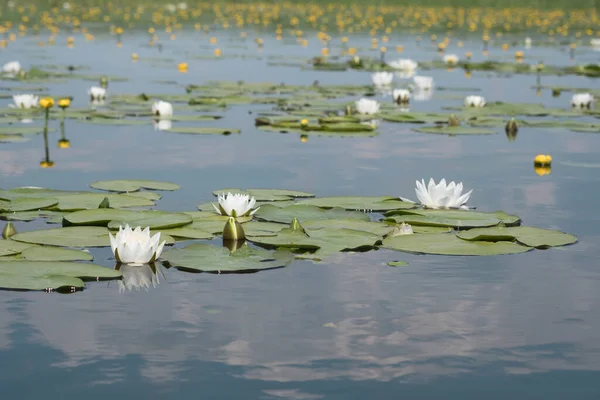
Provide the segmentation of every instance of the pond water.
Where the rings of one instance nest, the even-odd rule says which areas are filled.
[[[36,186],[85,191],[92,181],[124,178],[172,181],[183,186],[179,191],[161,193],[160,210],[184,211],[213,200],[212,190],[225,187],[281,188],[311,192],[321,196],[350,195],[388,195],[414,198],[415,180],[430,177],[461,181],[473,193],[469,204],[484,212],[500,210],[520,216],[526,225],[573,233],[580,241],[575,245],[512,255],[481,257],[455,257],[409,254],[382,249],[363,253],[340,253],[320,263],[296,260],[289,267],[250,274],[194,274],[163,268],[160,284],[148,290],[120,291],[116,282],[89,282],[84,291],[66,295],[37,292],[0,291],[0,387],[9,398],[65,397],[84,394],[89,400],[116,396],[155,398],[274,399],[455,398],[490,398],[599,399],[600,351],[597,340],[600,330],[599,215],[597,211],[600,135],[553,128],[522,127],[515,141],[509,141],[500,127],[495,135],[441,136],[414,132],[415,125],[380,122],[377,136],[348,138],[311,136],[303,143],[298,133],[279,134],[255,128],[256,113],[273,110],[273,105],[234,105],[216,113],[224,118],[204,125],[241,129],[241,135],[184,135],[155,130],[151,124],[128,126],[95,125],[67,119],[65,132],[71,144],[69,149],[57,148],[58,132],[49,133],[51,168],[39,168],[45,152],[41,134],[24,143],[0,144],[1,187]],[[24,67],[73,64],[90,68],[83,73],[126,77],[128,81],[110,81],[109,94],[184,94],[184,85],[220,81],[271,82],[289,85],[332,84],[370,85],[370,72],[327,72],[274,65],[270,62],[320,55],[321,44],[314,40],[306,47],[268,37],[261,52],[251,39],[224,33],[215,36],[224,53],[220,59],[198,57],[212,53],[207,34],[184,30],[174,41],[163,41],[162,51],[146,45],[148,36],[130,34],[119,49],[111,36],[67,46],[37,47],[35,38],[22,38],[2,51],[2,61],[20,60]],[[570,92],[553,98],[550,89],[535,93],[536,76],[474,72],[468,78],[462,69],[419,71],[433,77],[438,87],[481,89],[476,91],[435,90],[431,99],[411,101],[411,111],[441,111],[444,106],[461,106],[466,94],[484,95],[488,101],[541,103],[548,107],[569,109]],[[87,107],[89,81],[70,79],[63,82],[41,84],[49,94],[74,96],[73,107]],[[388,58],[406,57],[426,62],[440,57],[428,42],[418,46],[413,36],[394,37],[406,47],[401,55],[388,53]],[[563,47],[534,47],[526,52],[528,61],[564,66],[573,64]],[[597,79],[568,75],[542,77],[542,84],[597,89]],[[538,177],[532,159],[539,153],[553,155],[552,173]],[[112,267],[115,260],[109,248],[91,249],[95,263]],[[464,39],[464,48],[453,48],[460,55],[471,49],[475,60],[483,60],[480,41]],[[585,47],[577,50],[576,62],[597,62],[599,53]],[[47,226],[41,222],[16,223],[19,232]],[[512,61],[512,54],[493,47],[490,57]],[[356,47],[369,47],[369,37],[350,37]],[[392,268],[387,261],[406,260],[409,266]],[[189,62],[187,74],[177,72],[177,62]],[[379,101],[391,104],[391,97],[377,96]],[[130,61],[133,51],[140,55],[138,63]]]

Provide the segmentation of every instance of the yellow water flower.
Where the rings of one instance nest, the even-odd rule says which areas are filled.
[[[184,62],[180,63],[179,63],[177,67],[179,72],[188,72],[188,63]]]
[[[50,97],[46,97],[41,99],[40,99],[39,103],[42,108],[47,109],[48,109],[54,106],[54,99]]]
[[[58,142],[58,147],[62,149],[66,149],[70,148],[70,141],[67,139],[60,139]]]
[[[220,48],[216,48],[215,50],[214,48],[214,54],[216,57],[220,57],[222,54],[222,50]]]
[[[58,100],[58,105],[61,109],[65,109],[69,107],[71,102],[71,99],[69,98],[62,98]]]
[[[539,154],[535,157],[534,162],[534,164],[537,166],[547,166],[551,165],[552,159],[553,158],[549,155]]]
[[[133,61],[137,61],[139,58],[138,54],[136,53],[132,53],[132,56],[131,57]]]

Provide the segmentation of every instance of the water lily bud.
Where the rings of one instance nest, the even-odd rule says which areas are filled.
[[[516,137],[518,130],[519,125],[515,118],[511,118],[507,123],[505,127],[505,131],[510,140],[514,140]]]
[[[552,96],[555,97],[559,97],[561,94],[561,90],[558,88],[553,88],[552,91]]]
[[[131,55],[132,61],[136,61],[140,58],[139,57],[137,53],[132,53],[132,57]]]
[[[306,233],[305,230],[300,223],[296,217],[294,217],[290,224],[290,229],[294,231],[300,231],[304,233]]]
[[[108,86],[108,78],[106,76],[102,76],[104,77],[101,77],[100,82],[99,82],[101,87],[106,89]]]
[[[243,228],[241,224],[233,217],[229,217],[224,227],[223,232],[223,239],[228,240],[241,240],[245,239],[245,233]]]
[[[101,202],[98,207],[99,209],[106,208],[110,208],[110,203],[108,197],[105,197]]]
[[[304,134],[303,133],[300,137],[301,142],[304,143],[308,142],[308,135]]]
[[[307,120],[309,119],[302,119],[300,122],[301,128],[304,129],[308,128],[309,121]]]
[[[472,52],[470,51],[466,52],[465,55],[466,59],[470,60],[472,57]]]
[[[67,139],[60,139],[58,142],[58,147],[62,149],[66,149],[70,148],[70,141]]]
[[[448,125],[451,127],[455,127],[460,126],[460,120],[453,114],[451,114],[448,119]]]
[[[13,223],[11,222],[7,222],[2,232],[2,237],[5,239],[7,239],[17,234],[17,231]]]

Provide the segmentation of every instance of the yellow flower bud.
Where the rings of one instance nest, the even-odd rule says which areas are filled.
[[[39,100],[39,103],[42,108],[48,109],[54,106],[54,99],[50,97],[46,97]]]
[[[58,147],[62,149],[66,149],[70,148],[70,141],[67,139],[60,139],[58,142]]]
[[[69,107],[71,102],[71,99],[69,98],[62,98],[58,100],[58,105],[61,109],[65,109]]]

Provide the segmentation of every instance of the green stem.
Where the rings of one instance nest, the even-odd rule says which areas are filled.
[[[45,162],[49,162],[50,158],[49,157],[48,133],[48,128],[49,112],[49,108],[46,108],[45,117],[45,121],[43,133],[45,150]]]
[[[65,134],[65,115],[64,117],[65,112],[63,108],[63,112],[61,114],[60,128],[61,130],[61,140],[65,140],[66,139]]]

